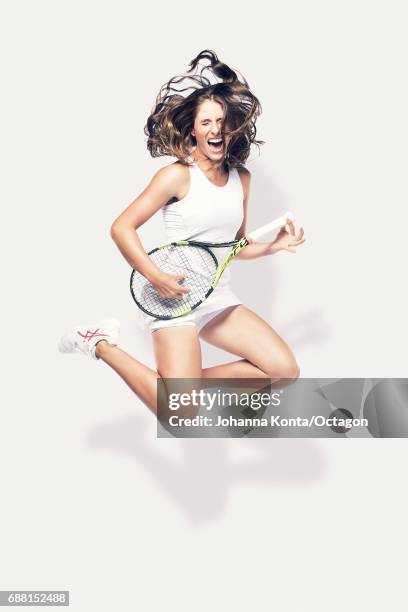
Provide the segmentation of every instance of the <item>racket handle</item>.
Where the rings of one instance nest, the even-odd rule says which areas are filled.
[[[279,229],[285,226],[287,222],[287,218],[294,222],[294,216],[292,212],[289,211],[284,215],[248,234],[248,237],[255,240],[277,229]]]

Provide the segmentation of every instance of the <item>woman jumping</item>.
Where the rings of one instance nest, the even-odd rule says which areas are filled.
[[[180,284],[183,277],[164,273],[151,261],[143,247],[136,231],[161,209],[169,243],[182,239],[216,243],[226,242],[245,236],[251,173],[244,167],[252,145],[258,146],[262,143],[256,139],[256,121],[262,108],[244,78],[218,59],[214,51],[204,50],[193,60],[186,75],[174,77],[161,88],[153,111],[146,123],[147,146],[152,156],[173,156],[178,160],[162,168],[155,174],[146,188],[120,215],[112,224],[111,236],[127,262],[147,279],[161,297],[172,299],[182,298],[189,288]],[[270,325],[244,305],[229,287],[229,272],[227,268],[216,288],[206,301],[189,314],[170,320],[156,319],[140,311],[139,315],[145,327],[151,330],[154,344],[157,372],[125,352],[118,345],[119,323],[113,319],[105,319],[95,324],[76,327],[60,339],[59,350],[64,353],[79,352],[104,362],[114,369],[153,413],[157,414],[157,378],[255,378],[295,380],[299,375],[299,368],[291,349]],[[296,234],[292,221],[288,220],[287,229],[281,229],[274,241],[267,243],[251,243],[237,255],[237,259],[253,259],[285,250],[292,252],[305,241],[303,228]],[[234,361],[203,369],[199,338],[240,358]],[[207,70],[217,82],[213,83],[202,74]],[[202,61],[209,61],[199,72],[193,73]]]

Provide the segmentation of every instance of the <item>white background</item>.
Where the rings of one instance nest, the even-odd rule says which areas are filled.
[[[121,610],[276,610],[280,612],[338,612],[346,610],[405,611],[406,514],[406,440],[157,440],[154,420],[123,382],[103,364],[56,353],[56,342],[65,328],[111,315],[123,321],[122,346],[144,362],[154,365],[149,337],[138,329],[128,287],[129,270],[109,236],[110,223],[143,189],[155,171],[172,159],[150,159],[142,130],[160,86],[174,74],[182,74],[198,52],[208,47],[245,75],[263,107],[258,134],[265,142],[259,158],[255,150],[248,165],[253,175],[249,227],[292,209],[308,238],[295,256],[283,252],[268,260],[234,263],[234,288],[244,301],[268,320],[295,350],[303,376],[364,377],[405,377],[407,332],[404,264],[406,260],[407,151],[406,20],[404,2],[316,1],[170,3],[17,1],[1,4],[2,109],[1,120],[3,311],[1,334],[3,351],[1,423],[0,589],[69,589],[74,612]],[[140,231],[147,249],[163,241],[160,214]],[[209,347],[205,352],[206,365],[228,358]]]

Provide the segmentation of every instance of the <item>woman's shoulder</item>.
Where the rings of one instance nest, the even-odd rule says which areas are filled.
[[[188,190],[189,184],[189,174],[188,165],[178,161],[176,161],[161,168],[156,172],[155,177],[160,183],[171,185],[172,194],[175,199],[182,199]]]
[[[184,178],[189,176],[188,165],[179,161],[176,161],[165,166],[161,168],[156,172],[156,176],[161,177],[164,179],[168,178],[173,179],[178,179],[183,180]]]
[[[237,170],[240,178],[245,199],[248,196],[251,177],[251,173],[250,172],[245,166],[241,165],[236,167]]]
[[[251,175],[251,173],[245,166],[241,165],[237,166],[236,167],[236,168],[241,178],[245,178],[245,180],[246,180],[250,179]]]

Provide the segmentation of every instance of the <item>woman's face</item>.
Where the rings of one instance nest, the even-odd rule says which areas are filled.
[[[197,109],[192,134],[195,138],[197,143],[197,150],[206,157],[214,161],[221,161],[224,157],[229,138],[226,134],[226,126],[223,125],[224,117],[223,107],[218,102],[211,100],[205,100]]]

